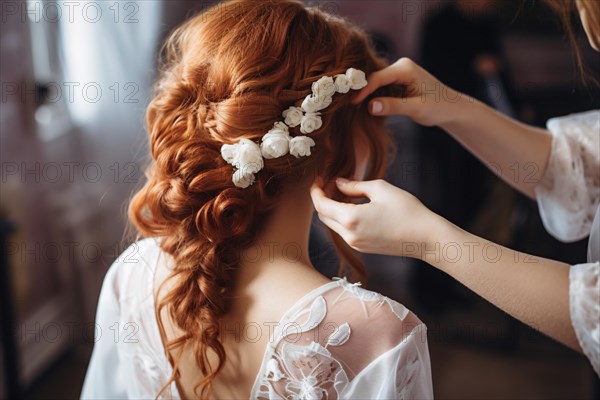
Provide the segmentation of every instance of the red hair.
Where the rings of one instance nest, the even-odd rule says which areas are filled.
[[[232,182],[233,167],[223,160],[219,150],[224,143],[236,143],[241,137],[257,141],[281,118],[282,111],[293,105],[298,106],[311,91],[311,84],[321,77],[343,73],[350,67],[360,69],[368,75],[386,65],[373,51],[364,33],[346,21],[296,1],[251,1],[222,2],[187,21],[171,34],[163,47],[161,73],[156,86],[156,93],[147,110],[147,121],[152,159],[147,169],[147,181],[130,203],[129,218],[143,237],[162,237],[161,248],[175,259],[174,269],[167,279],[175,281],[171,290],[158,304],[157,317],[162,336],[165,332],[159,311],[167,306],[170,319],[185,333],[166,344],[167,356],[174,367],[173,375],[157,395],[179,376],[178,362],[173,360],[169,351],[191,343],[202,375],[194,389],[203,397],[210,397],[212,381],[224,365],[226,354],[220,339],[219,319],[228,312],[228,299],[239,260],[240,250],[249,247],[260,232],[286,185],[310,175],[322,178],[326,183],[336,176],[351,177],[356,165],[354,146],[358,132],[365,132],[372,164],[366,179],[381,178],[384,174],[391,145],[384,119],[370,116],[366,102],[358,106],[350,104],[352,94],[334,96],[332,104],[322,112],[323,127],[309,135],[316,143],[311,156],[297,159],[290,155],[265,161],[264,169],[256,174],[256,182],[246,189],[236,188]],[[364,278],[365,270],[360,258],[336,235],[332,237],[345,266],[349,266],[354,277]],[[209,360],[210,352],[219,361],[213,365]]]
[[[568,37],[575,52],[575,56],[581,77],[581,81],[585,86],[589,81],[596,86],[600,86],[600,81],[589,71],[584,62],[581,50],[574,30],[572,17],[574,13],[579,13],[579,17],[583,24],[581,11],[585,10],[588,20],[588,28],[592,37],[589,39],[594,42],[596,46],[600,46],[600,2],[593,0],[545,0],[544,3],[559,16],[562,21]]]

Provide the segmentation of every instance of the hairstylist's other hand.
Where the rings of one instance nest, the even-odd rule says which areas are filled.
[[[453,122],[460,114],[459,100],[465,99],[465,95],[446,86],[424,69],[410,59],[402,58],[386,68],[371,74],[368,78],[368,85],[364,88],[353,98],[352,102],[358,104],[375,91],[381,87],[393,84],[407,86],[407,96],[403,98],[391,97],[380,97],[370,100],[369,111],[374,115],[403,115],[422,125],[429,126],[442,126],[447,123]]]
[[[311,191],[311,196],[320,220],[336,232],[353,248],[361,252],[403,256],[415,256],[415,246],[409,246],[405,243],[420,245],[431,243],[435,228],[442,219],[428,209],[414,196],[382,180],[366,181],[349,181],[339,178],[336,183],[339,190],[346,195],[359,198],[368,198],[371,202],[363,204],[340,203],[327,197],[324,192],[317,184],[313,184]]]

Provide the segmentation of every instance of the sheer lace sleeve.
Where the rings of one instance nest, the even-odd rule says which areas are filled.
[[[579,240],[589,235],[595,212],[600,201],[600,110],[588,112],[549,120],[547,126],[553,136],[552,148],[545,176],[535,190],[542,220],[548,232],[561,241],[572,241]]]
[[[596,373],[600,376],[600,261],[595,263],[581,264],[571,267],[570,274],[570,308],[572,323],[578,339],[584,353],[589,359]]]
[[[429,399],[433,397],[430,365],[425,326],[416,316],[403,306],[377,293],[368,291],[344,280],[337,280],[308,295],[287,312],[276,328],[269,342],[262,367],[252,392],[252,399],[311,399],[315,398],[340,399],[361,399],[372,398],[399,399],[410,398]]]
[[[353,381],[347,393],[352,393],[351,398],[422,399],[432,399],[433,395],[429,354],[426,337],[426,326],[411,313],[406,317],[403,332],[403,337],[396,346],[382,354],[369,364]],[[381,386],[374,393],[372,383],[379,381]]]

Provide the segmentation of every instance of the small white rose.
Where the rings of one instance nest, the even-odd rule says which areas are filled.
[[[234,165],[238,170],[242,170],[244,174],[252,174],[261,170],[265,166],[260,147],[254,142],[248,139],[242,138],[238,144]]]
[[[288,133],[289,131],[289,127],[283,122],[279,121],[275,123],[272,129],[268,132],[279,133]]]
[[[318,107],[317,99],[311,95],[308,95],[303,101],[301,107],[302,108],[304,112],[316,112]]]
[[[317,96],[316,99],[317,107],[317,111],[320,111],[326,108],[330,105],[331,105],[333,98],[332,96]]]
[[[346,93],[350,91],[351,85],[350,79],[345,75],[343,74],[338,74],[340,75],[336,75],[335,83],[336,91],[339,93]]]
[[[232,176],[232,180],[235,186],[237,187],[244,188],[244,189],[248,187],[254,183],[255,181],[255,175],[252,173],[245,173],[244,171],[240,170],[236,170]]]
[[[301,108],[306,112],[313,113],[324,109],[329,106],[332,102],[332,96],[325,96],[327,97],[320,96],[308,95],[303,102]]]
[[[273,129],[263,136],[262,140],[261,147],[262,156],[266,159],[272,159],[281,157],[287,154],[289,150],[289,146],[290,138],[289,133],[278,130]]]
[[[358,90],[364,88],[367,84],[365,73],[363,71],[352,68],[350,68],[346,71],[346,75],[350,82],[350,87],[354,90]]]
[[[221,155],[224,160],[229,164],[233,164],[234,161],[236,156],[238,145],[239,144],[223,144],[221,148]]]
[[[290,127],[295,127],[299,125],[301,121],[301,119],[303,115],[303,110],[300,108],[292,106],[290,106],[287,110],[283,111],[282,115],[285,120],[285,124]]]
[[[301,123],[301,127],[300,129],[301,133],[306,134],[312,133],[314,131],[320,129],[322,125],[322,121],[319,112],[311,113],[313,112],[307,112],[302,118]]]
[[[297,158],[311,155],[311,147],[315,146],[315,142],[312,138],[305,136],[296,136],[291,139],[290,144],[290,154],[294,155]]]
[[[328,76],[324,76],[317,81],[312,84],[312,92],[314,97],[323,98],[330,97],[334,94],[336,90],[333,78]]]

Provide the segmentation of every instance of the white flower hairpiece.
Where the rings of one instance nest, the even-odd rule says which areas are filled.
[[[346,93],[350,90],[360,90],[367,85],[366,75],[363,71],[349,67],[345,74],[340,74],[333,77],[325,76],[312,84],[312,93],[305,98],[300,107],[291,106],[281,114],[285,120],[276,122],[270,130],[262,137],[260,145],[248,139],[244,138],[234,144],[224,144],[221,148],[221,157],[236,168],[231,178],[236,187],[247,188],[255,182],[255,174],[264,167],[264,159],[272,159],[282,157],[289,153],[297,158],[311,156],[311,148],[315,146],[314,140],[306,135],[322,128],[321,111],[332,103],[332,98],[335,93]],[[288,129],[300,126],[300,131],[303,135],[291,137]]]

